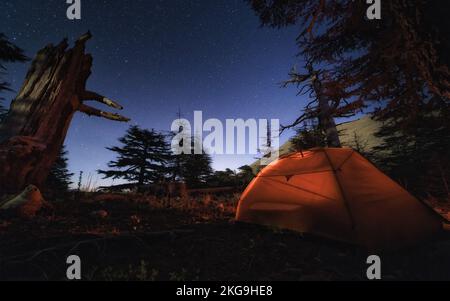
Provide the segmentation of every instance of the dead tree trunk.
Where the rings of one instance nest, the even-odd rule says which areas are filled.
[[[92,59],[91,55],[85,53],[85,44],[92,36],[88,32],[77,40],[74,47],[69,50],[67,40],[62,41],[58,46],[49,45],[39,51],[30,68],[20,91],[12,103],[8,114],[3,124],[0,124],[0,194],[17,192],[32,184],[40,187],[44,182],[63,144],[73,116],[76,111],[113,120],[126,122],[128,119],[120,115],[106,112],[87,106],[83,102],[88,100],[97,101],[118,109],[123,109],[120,105],[109,99],[94,92],[86,91],[86,82],[91,73]]]
[[[339,102],[336,102],[336,107],[329,106],[329,98],[323,91],[322,82],[320,78],[320,71],[314,70],[312,63],[308,63],[306,68],[308,72],[305,74],[299,74],[294,67],[290,74],[291,79],[283,83],[282,86],[285,87],[292,84],[296,85],[300,90],[299,95],[301,94],[310,93],[311,96],[315,95],[315,99],[307,105],[305,109],[305,113],[298,118],[295,122],[288,126],[281,126],[282,131],[302,125],[305,121],[318,118],[319,124],[320,131],[323,131],[326,137],[328,147],[340,148],[341,144],[336,124],[334,119],[335,117],[337,107]]]
[[[328,146],[331,147],[340,148],[341,144],[336,124],[334,119],[332,110],[330,106],[327,98],[323,96],[322,89],[322,85],[318,75],[312,68],[312,65],[309,70],[312,75],[311,82],[312,80],[312,86],[316,95],[318,103],[318,108],[319,113],[318,118],[320,127],[322,128],[325,133],[327,141]]]

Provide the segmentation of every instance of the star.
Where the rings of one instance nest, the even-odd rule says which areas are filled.
[[[35,57],[37,51],[50,43],[57,44],[66,36],[72,46],[75,39],[90,29],[94,37],[87,43],[87,50],[93,57],[92,73],[87,82],[87,88],[117,100],[124,106],[124,115],[130,116],[141,128],[158,128],[162,131],[168,131],[180,107],[187,119],[191,118],[195,109],[204,110],[205,115],[222,120],[231,117],[253,118],[268,115],[267,111],[287,121],[293,119],[298,104],[303,101],[296,96],[296,91],[279,89],[276,83],[285,79],[296,58],[296,30],[262,30],[258,19],[245,1],[237,0],[218,1],[202,0],[183,1],[147,0],[119,1],[83,1],[81,22],[67,20],[65,0],[32,1],[26,0],[0,1],[0,29],[31,58]],[[88,118],[81,114],[75,114],[65,142],[69,153],[69,166],[72,171],[84,170],[86,174],[95,174],[97,169],[103,168],[114,155],[105,148],[118,144],[117,140],[127,130],[128,124],[116,124],[92,117]],[[16,92],[5,94],[8,99],[14,98],[30,65],[29,63],[9,65],[5,77]],[[248,156],[248,162],[226,160],[220,157],[214,158],[214,167],[218,169],[229,167],[233,169],[253,161],[253,156]],[[295,106],[294,110],[283,110],[281,104]]]

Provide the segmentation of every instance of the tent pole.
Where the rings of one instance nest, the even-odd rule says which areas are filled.
[[[356,226],[356,225],[351,209],[351,207],[347,199],[343,188],[339,180],[338,176],[337,171],[333,165],[331,160],[325,148],[323,150],[335,177],[337,183],[343,199],[344,205],[345,206],[349,216],[351,223],[352,230],[355,230]],[[352,149],[352,156],[354,152]]]

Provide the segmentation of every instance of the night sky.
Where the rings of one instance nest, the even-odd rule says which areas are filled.
[[[2,0],[0,4],[0,32],[4,33],[31,57],[46,44],[59,42],[66,36],[71,42],[90,29],[94,38],[88,42],[88,52],[93,55],[94,63],[87,88],[119,101],[125,108],[120,114],[132,118],[132,124],[167,132],[179,109],[185,118],[191,119],[195,110],[202,110],[205,118],[218,118],[224,122],[226,118],[279,118],[285,125],[297,117],[306,101],[296,96],[296,89],[279,89],[279,83],[286,78],[291,67],[302,62],[296,55],[298,49],[294,43],[298,31],[294,28],[279,30],[260,27],[259,19],[244,0],[128,0],[82,0],[82,21],[71,21],[66,18],[66,0]],[[114,158],[114,154],[104,148],[117,144],[117,139],[124,134],[129,125],[91,117],[78,113],[73,120],[66,142],[69,153],[70,170],[76,174],[82,169],[86,175],[91,174],[96,185],[111,184],[111,180],[102,181],[95,171],[100,168],[105,168],[107,162]],[[227,168],[235,169],[240,166],[254,162],[253,156],[223,156],[214,156],[214,169],[221,170]],[[5,79],[10,82],[15,90],[19,89],[30,64],[10,64]],[[4,97],[10,100],[16,94],[8,92]],[[282,137],[282,142],[289,138],[289,133]],[[101,104],[94,103],[95,107],[102,108]]]

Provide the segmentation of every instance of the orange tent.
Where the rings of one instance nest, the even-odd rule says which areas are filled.
[[[354,150],[345,148],[339,149],[315,149],[307,152],[291,154],[274,162],[260,172],[242,195],[237,212],[237,221],[275,226],[305,233],[311,233],[364,246],[370,249],[391,249],[416,243],[437,233],[442,227],[441,217],[419,201]]]

